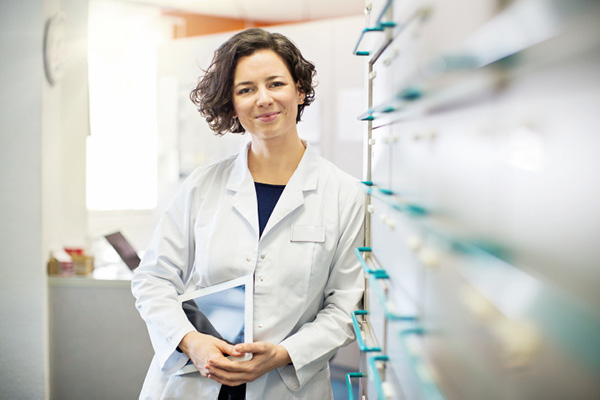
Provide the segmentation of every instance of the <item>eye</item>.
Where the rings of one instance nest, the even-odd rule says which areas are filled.
[[[278,87],[285,86],[285,83],[284,82],[276,81],[274,82],[272,82],[271,86],[274,87]]]
[[[243,95],[251,92],[251,88],[245,87],[246,88],[242,88],[237,91],[236,94],[241,95]]]

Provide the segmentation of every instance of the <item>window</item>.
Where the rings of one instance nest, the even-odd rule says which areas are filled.
[[[157,89],[156,64],[157,46],[171,38],[172,26],[168,19],[162,18],[158,9],[150,7],[124,3],[95,0],[90,2],[89,16],[89,40],[90,130],[87,146],[87,207],[91,210],[126,210],[153,209],[157,202],[157,152],[156,95]]]

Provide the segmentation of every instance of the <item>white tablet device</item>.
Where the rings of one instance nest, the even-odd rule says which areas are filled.
[[[249,275],[183,294],[177,297],[189,320],[199,332],[212,335],[218,338],[233,344],[245,342],[252,342],[253,338],[253,275]],[[199,371],[191,361],[175,373],[180,375]],[[248,354],[241,357],[228,357],[237,361],[249,360],[252,355]]]

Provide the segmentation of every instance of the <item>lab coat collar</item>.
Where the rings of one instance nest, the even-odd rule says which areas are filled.
[[[244,217],[253,229],[257,236],[259,231],[258,224],[258,214],[256,193],[252,176],[248,168],[248,152],[251,143],[249,141],[244,149],[238,155],[235,160],[229,177],[226,185],[226,189],[235,192],[231,201],[232,206]]]
[[[300,162],[296,170],[285,187],[293,187],[294,190],[307,191],[316,190],[318,182],[318,156],[312,151],[312,147],[304,140],[302,141],[306,149]]]
[[[298,166],[288,183],[269,219],[262,236],[264,238],[273,227],[288,215],[304,203],[304,192],[316,190],[318,185],[318,157],[307,142],[303,141],[306,149]],[[235,192],[232,202],[233,207],[248,221],[258,235],[258,217],[256,193],[252,176],[248,168],[248,153],[251,143],[249,142],[243,151],[239,153],[235,161],[226,186],[228,190]]]

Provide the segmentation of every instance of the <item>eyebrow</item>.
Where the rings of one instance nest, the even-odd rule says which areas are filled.
[[[279,78],[284,78],[284,76],[282,75],[272,75],[274,76],[270,76],[266,79],[267,83],[269,81],[275,80]],[[235,85],[234,88],[239,86],[255,84],[254,83],[253,81],[242,81],[244,82],[240,82]]]

